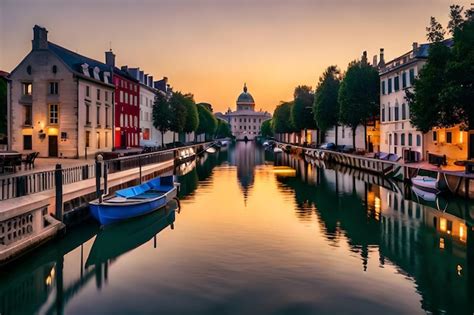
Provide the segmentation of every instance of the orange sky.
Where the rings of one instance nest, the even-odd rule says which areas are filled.
[[[413,41],[424,42],[426,26],[431,15],[436,16],[446,26],[450,0],[294,0],[290,1],[274,0],[79,0],[0,0],[0,69],[11,71],[31,49],[32,27],[37,24],[47,27],[50,41],[101,61],[111,41],[119,65],[137,66],[157,78],[167,76],[175,90],[194,93],[196,101],[211,102],[216,110],[224,110],[235,105],[235,101],[245,81],[257,104],[256,108],[271,111],[282,100],[291,100],[294,87],[301,84],[314,86],[326,65],[335,64],[344,69],[349,61],[359,57],[363,50],[367,50],[371,61],[381,46],[385,48],[387,60],[410,50]],[[472,0],[455,2],[467,7]]]

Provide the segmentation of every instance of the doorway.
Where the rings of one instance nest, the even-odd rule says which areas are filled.
[[[56,135],[49,135],[48,138],[48,156],[51,157],[58,157],[58,136]]]

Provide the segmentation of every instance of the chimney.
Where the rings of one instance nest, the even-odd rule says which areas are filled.
[[[149,76],[148,79],[148,83],[147,84],[148,86],[153,87],[153,76]]]
[[[121,66],[121,70],[128,73],[129,71],[128,70],[128,66]]]
[[[379,56],[375,55],[373,57],[373,64],[372,62],[373,67],[377,67],[378,65],[378,57]]]
[[[364,51],[362,55],[362,59],[361,60],[362,64],[367,65],[368,62],[367,57],[367,51]]]
[[[32,49],[35,50],[43,50],[48,49],[48,42],[47,35],[48,31],[43,27],[36,25],[35,25],[33,29],[34,36],[32,42]]]
[[[412,46],[413,52],[414,53],[416,53],[418,49],[418,43],[417,42],[413,42]]]
[[[380,54],[379,67],[382,68],[385,66],[384,53],[384,48],[380,48]]]
[[[115,54],[111,51],[113,50],[108,50],[110,51],[105,52],[105,62],[108,66],[113,67],[115,67]]]

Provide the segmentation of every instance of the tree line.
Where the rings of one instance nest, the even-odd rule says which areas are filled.
[[[466,9],[458,5],[451,5],[447,30],[437,21],[435,17],[431,17],[429,26],[426,28],[428,41],[431,43],[427,61],[415,80],[412,90],[406,89],[406,99],[410,106],[410,121],[417,129],[425,133],[436,127],[450,127],[460,124],[465,130],[474,130],[474,8]],[[367,122],[379,116],[380,100],[380,83],[377,65],[370,65],[365,52],[361,59],[350,62],[344,74],[336,65],[328,66],[321,76],[314,90],[307,86],[299,86],[295,89],[293,101],[281,102],[275,109],[272,120],[263,124],[261,131],[263,136],[296,132],[309,129],[317,129],[321,135],[320,139],[324,141],[324,136],[329,129],[335,127],[336,146],[338,137],[338,126],[345,125],[352,129],[352,142],[355,149],[355,130],[361,124],[367,132]],[[445,39],[447,32],[451,35],[451,39]],[[367,137],[365,133],[365,142],[367,149]]]
[[[175,92],[169,97],[162,93],[156,94],[152,110],[152,116],[153,126],[161,133],[162,143],[164,145],[164,134],[169,131],[173,132],[173,142],[176,142],[175,135],[181,133],[195,133],[195,142],[197,135],[204,134],[206,140],[216,138],[231,136],[230,125],[220,119],[216,119],[212,112],[212,105],[207,103],[195,103],[193,94],[179,92]]]

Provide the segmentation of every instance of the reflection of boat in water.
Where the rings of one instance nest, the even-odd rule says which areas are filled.
[[[274,153],[281,153],[284,151],[279,147],[275,147],[273,150]]]
[[[177,201],[171,201],[165,208],[144,216],[108,227],[100,231],[96,238],[86,263],[86,267],[99,264],[104,263],[142,245],[168,226],[173,224],[175,220],[175,211],[177,208]]]
[[[416,186],[412,186],[412,190],[415,194],[418,197],[426,201],[431,202],[435,202],[437,197],[435,193],[424,190],[421,189]]]
[[[186,162],[191,160],[195,158],[196,155],[195,152],[194,148],[187,148],[185,149],[180,151],[180,152],[177,158],[176,159],[176,163],[178,164]]]
[[[273,169],[273,173],[277,175],[277,176],[294,177],[296,176],[296,170],[290,167],[284,166],[274,166]]]
[[[192,160],[179,165],[176,169],[177,173],[177,175],[182,176],[186,175],[187,174],[193,170],[196,166],[196,161],[194,160]]]
[[[208,147],[205,151],[208,153],[212,154],[216,153],[216,149],[213,147]]]
[[[169,201],[177,197],[177,189],[178,185],[175,181],[174,176],[163,176],[151,180],[143,184],[119,190],[112,195],[101,200],[95,200],[89,203],[91,213],[93,217],[103,225],[109,224],[125,220],[146,214],[165,206]]]

